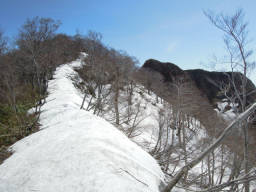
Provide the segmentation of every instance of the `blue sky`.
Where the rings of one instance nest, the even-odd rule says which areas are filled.
[[[203,10],[211,9],[215,12],[233,13],[237,8],[243,8],[245,12],[247,21],[249,21],[250,36],[253,40],[256,36],[256,0],[125,0],[54,0],[1,0],[0,13],[0,27],[8,36],[13,37],[17,34],[18,28],[23,24],[26,19],[34,16],[49,17],[63,21],[59,31],[69,34],[75,34],[77,30],[84,34],[89,30],[93,30],[102,33],[104,42],[108,45],[117,49],[121,49],[138,58],[141,63],[150,58],[172,62],[184,69],[195,68],[203,68],[202,63],[207,64],[212,58],[213,54],[220,56],[224,56],[224,45],[222,39],[222,33],[212,26],[208,20],[203,14]],[[256,38],[252,46],[256,45]]]

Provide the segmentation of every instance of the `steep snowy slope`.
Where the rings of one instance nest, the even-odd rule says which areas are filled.
[[[42,113],[40,119],[42,130],[17,142],[12,148],[15,153],[0,166],[0,191],[16,192],[39,191],[55,192],[106,191],[130,191],[157,191],[163,179],[163,175],[156,161],[147,153],[134,143],[129,140],[126,136],[109,123],[101,118],[95,116],[88,112],[79,109],[80,105],[82,101],[82,97],[73,85],[69,77],[75,74],[73,67],[80,65],[80,59],[72,63],[60,66],[57,70],[53,80],[49,81],[49,95],[46,103],[42,108]]]

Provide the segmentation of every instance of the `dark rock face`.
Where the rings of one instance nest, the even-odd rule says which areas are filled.
[[[153,59],[149,59],[143,64],[142,68],[157,72],[161,74],[166,82],[173,82],[173,80],[182,75],[187,75],[188,77],[196,86],[201,92],[203,94],[207,97],[210,103],[214,105],[213,101],[217,99],[218,100],[224,99],[225,95],[221,92],[220,85],[224,85],[228,86],[231,76],[232,72],[211,72],[199,69],[191,70],[183,70],[179,68],[179,67],[172,63],[164,63]],[[235,73],[235,79],[236,87],[241,87],[241,76],[244,76],[240,73]],[[251,80],[247,79],[247,92],[251,92],[251,91],[256,89],[254,85]],[[247,96],[247,105],[255,101],[256,99],[256,93],[253,93]],[[231,95],[233,90],[232,85],[229,90],[228,94]]]
[[[219,99],[223,99],[224,97],[223,95],[219,95],[220,88],[219,87],[221,82],[223,82],[227,83],[228,81],[228,76],[223,73],[219,72],[210,72],[199,69],[195,69],[197,70],[188,70],[186,71],[191,78],[195,83],[198,88],[204,93],[208,96],[207,97],[211,103],[215,98]]]
[[[199,69],[194,69],[196,70],[185,70],[185,71],[191,78],[195,83],[198,88],[207,95],[207,97],[212,104],[214,99],[224,99],[225,95],[220,92],[221,91],[220,86],[222,85],[227,86],[230,82],[231,76],[232,78],[232,73],[230,72],[211,72]],[[234,73],[234,76],[236,87],[240,87],[241,85],[241,77],[244,76],[240,73]],[[250,81],[247,77],[247,87],[246,85],[247,92],[249,92],[256,89],[255,88],[255,87],[251,80]],[[247,105],[255,101],[256,97],[256,93],[247,96]],[[231,86],[229,92],[228,90],[228,95],[231,95],[234,90],[232,86]]]
[[[165,81],[173,82],[173,78],[174,77],[185,74],[184,73],[184,71],[174,64],[172,63],[164,63],[153,59],[149,59],[144,63],[143,68],[147,68],[147,69],[155,71],[163,75]]]

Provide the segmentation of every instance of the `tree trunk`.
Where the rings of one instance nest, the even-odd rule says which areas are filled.
[[[233,130],[235,128],[239,127],[239,124],[245,120],[252,114],[253,114],[256,109],[256,104],[255,102],[252,106],[243,113],[238,116],[236,120],[235,120],[227,127],[225,129],[222,133],[216,140],[213,144],[212,144],[203,152],[200,155],[185,166],[181,168],[175,176],[171,181],[162,191],[163,192],[170,192],[173,188],[186,173],[196,165],[204,158],[210,153],[217,147],[221,144],[221,143]]]
[[[248,151],[248,124],[247,121],[243,127],[244,135],[244,160],[245,172],[246,176],[249,172],[249,166]],[[245,192],[249,192],[250,190],[250,185],[249,181],[247,181],[244,183],[245,191]]]
[[[84,103],[85,103],[86,95],[85,93],[83,99],[80,109],[83,109]]]
[[[116,125],[118,125],[120,124],[119,115],[119,87],[118,82],[115,86],[114,102],[114,107],[115,111],[116,123],[115,121]]]

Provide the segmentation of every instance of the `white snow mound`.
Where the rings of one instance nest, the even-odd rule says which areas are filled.
[[[130,140],[121,132],[109,123],[102,119],[88,112],[79,109],[82,99],[81,95],[78,90],[74,87],[69,77],[74,74],[73,66],[79,66],[82,61],[78,60],[74,62],[60,66],[56,71],[54,79],[49,82],[49,95],[46,103],[42,108],[43,111],[40,118],[40,122],[42,126],[41,130],[19,141],[12,146],[14,154],[3,163],[0,167],[0,192],[27,192],[32,191],[43,192],[95,192],[99,191],[116,192],[125,192],[142,191],[149,192],[153,191],[157,192],[160,184],[163,179],[163,174],[157,163],[151,156]]]

